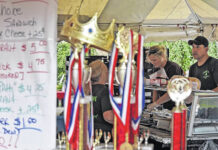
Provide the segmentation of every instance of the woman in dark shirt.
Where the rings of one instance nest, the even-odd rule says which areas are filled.
[[[155,68],[163,68],[167,76],[167,79],[169,79],[174,75],[183,75],[183,71],[179,65],[175,63],[168,60],[167,57],[167,52],[164,46],[159,46],[152,46],[147,54],[147,57],[149,61],[153,64]],[[163,104],[163,108],[171,110],[175,105],[174,103],[170,98],[167,92],[161,92],[153,91],[153,103],[148,105],[147,108],[151,110],[152,109],[157,106]]]

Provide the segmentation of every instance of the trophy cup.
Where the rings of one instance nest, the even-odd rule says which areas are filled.
[[[129,42],[130,32],[129,30],[124,28],[125,27],[121,27],[118,32],[117,35],[116,42],[115,40],[118,49],[119,47],[119,52],[121,52],[123,57],[122,58],[119,62],[119,67],[118,65],[117,71],[115,75],[116,82],[121,86],[120,95],[123,95],[123,90],[122,92],[124,85],[124,81],[126,73],[127,66],[128,60],[128,55],[131,51],[130,52]],[[131,65],[132,73],[131,71],[132,77],[132,84],[135,83],[136,77],[136,68],[134,58],[136,52],[133,50],[132,62]],[[133,95],[131,92],[131,97],[133,97]],[[135,35],[135,40],[137,40],[136,37]]]
[[[103,131],[101,129],[99,130],[96,129],[95,134],[96,137],[94,142],[93,145],[94,150],[96,146],[96,145],[100,143],[100,140],[103,134]]]
[[[167,90],[168,93],[171,99],[175,102],[176,106],[175,106],[172,111],[173,113],[172,121],[173,125],[171,132],[172,130],[171,136],[172,140],[171,147],[172,150],[177,149],[186,149],[185,142],[184,140],[186,137],[184,130],[186,129],[186,121],[185,123],[182,121],[186,120],[186,112],[184,115],[181,109],[186,107],[180,105],[184,105],[184,100],[191,94],[192,90],[192,85],[187,78],[184,78],[186,77],[175,75],[177,76],[173,76],[168,83]],[[184,120],[183,118],[184,116]]]
[[[142,143],[144,139],[144,135],[141,135],[138,141],[138,148],[136,149],[140,150],[141,148],[141,143]]]
[[[78,118],[73,122],[74,128],[72,129],[73,133],[72,135],[71,130],[68,131],[69,121],[64,123],[66,123],[68,138],[70,145],[70,149],[80,149],[78,150],[92,149],[93,137],[93,131],[93,126],[89,126],[93,119],[92,115],[92,111],[91,90],[91,86],[85,86],[89,81],[91,74],[91,70],[85,66],[84,55],[85,51],[87,51],[87,48],[93,47],[98,48],[105,51],[110,51],[114,37],[114,33],[113,29],[115,20],[114,19],[108,29],[104,31],[100,30],[97,24],[97,12],[88,22],[84,23],[79,22],[79,13],[78,15],[79,10],[77,9],[75,13],[72,17],[65,21],[64,25],[61,32],[61,35],[67,37],[73,48],[73,59],[69,69],[70,75],[72,77],[70,83],[72,83],[72,87],[74,95],[74,100],[68,103],[75,104],[73,111],[78,109],[79,113],[73,112],[73,116],[65,115],[67,120],[71,120],[68,118]],[[70,97],[71,93],[68,91],[68,96],[64,97]],[[75,102],[79,98],[79,104]],[[83,89],[84,87],[88,87],[88,89]],[[69,91],[71,91],[71,88],[67,88]],[[79,95],[76,99],[75,97]]]
[[[111,133],[109,131],[108,134],[105,132],[104,133],[104,139],[106,149],[108,146],[108,144],[111,138]]]

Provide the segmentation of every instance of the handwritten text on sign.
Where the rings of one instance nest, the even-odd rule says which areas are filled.
[[[0,30],[0,39],[13,38],[40,38],[44,37],[45,28],[44,27],[38,28],[40,19],[38,19],[34,16],[30,15],[29,16],[24,12],[25,10],[21,7],[24,5],[18,5],[23,3],[17,3],[20,1],[15,1],[10,5],[7,4],[9,3],[0,2],[0,17],[4,17],[5,18],[1,19],[2,26],[4,26],[4,30]],[[28,1],[26,0],[26,2],[30,2]],[[23,16],[27,16],[28,17],[25,17]],[[24,29],[27,28],[27,30]],[[35,30],[34,28],[35,26]]]
[[[0,0],[0,81],[0,149],[41,150],[55,149],[56,109],[56,37],[54,37],[56,30],[56,15],[57,1],[53,0],[14,0],[2,1]]]

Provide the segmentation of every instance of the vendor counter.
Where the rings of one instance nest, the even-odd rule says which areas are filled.
[[[192,104],[188,108],[187,127],[187,131],[186,136],[187,134],[188,148],[194,145],[198,147],[202,147],[207,149],[211,146],[218,148],[218,145],[213,141],[218,138],[218,93],[210,90],[198,90],[192,91],[193,99]],[[145,109],[143,113],[140,125],[140,131],[146,130],[150,130],[150,138],[165,145],[171,145],[171,117],[172,115],[170,110],[164,110],[160,107],[149,112]],[[167,91],[166,87],[145,86],[145,89],[148,90]],[[195,141],[201,141],[200,144]]]

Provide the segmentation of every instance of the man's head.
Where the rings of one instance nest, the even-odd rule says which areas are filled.
[[[107,83],[108,77],[108,70],[106,65],[100,60],[96,60],[92,62],[89,65],[90,68],[91,66],[92,72],[91,79],[92,83],[100,83],[105,84],[106,81]]]
[[[203,36],[198,36],[193,40],[189,40],[188,43],[190,45],[194,45],[192,44],[199,45],[204,45],[204,47],[208,47],[209,43],[207,39],[208,38],[206,38]]]
[[[206,57],[208,56],[207,51],[208,53],[208,47],[209,43],[207,39],[208,38],[206,38],[203,36],[199,36],[197,37],[193,40],[189,40],[188,43],[188,44],[192,46],[192,54],[195,59],[200,60],[204,57],[206,56]]]

